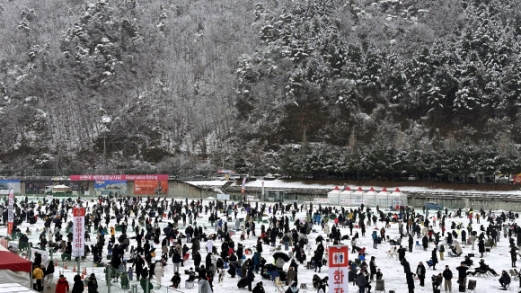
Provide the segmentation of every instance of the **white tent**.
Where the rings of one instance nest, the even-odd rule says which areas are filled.
[[[367,191],[364,195],[364,203],[370,206],[376,206],[376,192],[374,188],[372,186],[369,191]]]
[[[28,260],[22,258],[5,248],[4,246],[0,245],[0,284],[11,283],[17,283],[27,288],[31,288],[31,282],[32,262]]]
[[[407,204],[407,196],[401,193],[401,191],[397,188],[389,195],[389,200],[390,206],[397,208],[399,208],[399,206],[406,206]]]
[[[377,204],[381,207],[387,208],[392,205],[391,204],[389,201],[389,194],[390,194],[385,187],[377,194]]]
[[[339,187],[337,186],[335,186],[335,188],[329,192],[328,191],[327,197],[330,204],[339,204],[339,198],[341,191]]]
[[[17,283],[3,283],[1,284],[0,285],[0,293],[30,293],[39,292],[23,286]]]
[[[361,187],[357,187],[359,188],[354,192],[352,193],[351,198],[351,204],[355,205],[359,205],[362,203],[364,203],[364,192],[362,188]]]
[[[340,194],[340,204],[345,205],[349,205],[353,202],[351,200],[352,190],[348,187],[350,186],[346,186],[342,192]]]

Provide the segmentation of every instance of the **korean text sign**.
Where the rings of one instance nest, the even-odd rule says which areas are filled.
[[[349,254],[348,246],[329,246],[329,257],[328,261],[329,267],[329,278],[328,282],[329,288],[329,293],[348,293],[349,282],[348,279],[348,252]]]
[[[84,250],[85,240],[84,235],[85,229],[84,225],[85,213],[85,208],[79,207],[73,207],[73,242],[72,257],[80,257],[84,255]]]

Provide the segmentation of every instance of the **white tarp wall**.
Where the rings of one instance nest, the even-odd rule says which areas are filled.
[[[391,202],[389,202],[389,196],[390,194],[385,188],[377,194],[377,204],[382,208],[388,208],[391,206]]]
[[[327,194],[328,200],[330,204],[338,205],[340,203],[339,199],[341,191],[339,187],[337,186]]]
[[[25,287],[23,292],[28,291],[27,287],[28,288],[32,288],[31,280],[31,276],[30,273],[26,272],[18,271],[14,271],[6,269],[2,269],[4,270],[0,270],[0,282],[3,283],[15,283],[19,284],[24,287]],[[3,292],[0,288],[0,293]],[[35,291],[31,291],[29,292],[33,292]]]
[[[352,193],[351,198],[351,205],[358,206],[364,203],[364,193],[361,187],[359,187],[356,191]]]
[[[369,191],[364,194],[364,204],[365,204],[369,206],[376,206],[377,204],[376,196],[376,192],[372,186]]]
[[[23,286],[22,284],[14,283],[4,283],[0,284],[0,293],[30,293],[39,292]]]
[[[397,187],[394,192],[391,193],[389,197],[391,201],[391,206],[396,208],[398,206],[406,206],[407,204],[407,196],[402,193],[401,192]]]
[[[340,193],[340,197],[339,204],[342,205],[351,205],[351,198],[352,192],[349,187],[347,187]]]

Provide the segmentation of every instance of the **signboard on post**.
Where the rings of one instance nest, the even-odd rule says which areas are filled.
[[[348,246],[329,246],[329,258],[328,262],[329,268],[329,278],[328,283],[329,289],[329,293],[348,293],[349,282],[348,279],[348,252],[349,254]]]
[[[72,257],[80,257],[84,255],[84,241],[85,243],[84,235],[85,229],[84,224],[85,212],[85,208],[81,207],[73,207],[73,242]]]
[[[14,222],[14,190],[12,187],[10,190],[9,188],[8,203],[8,216],[7,231],[8,235],[12,235],[13,228]]]

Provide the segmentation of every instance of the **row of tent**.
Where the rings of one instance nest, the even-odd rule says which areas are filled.
[[[407,195],[403,194],[397,187],[393,192],[390,192],[384,187],[381,191],[377,192],[372,186],[368,191],[364,191],[361,187],[353,191],[348,185],[343,190],[337,186],[327,194],[327,201],[329,204],[350,206],[358,206],[362,203],[367,206],[374,206],[378,205],[381,207],[389,207],[393,208],[407,205]]]

